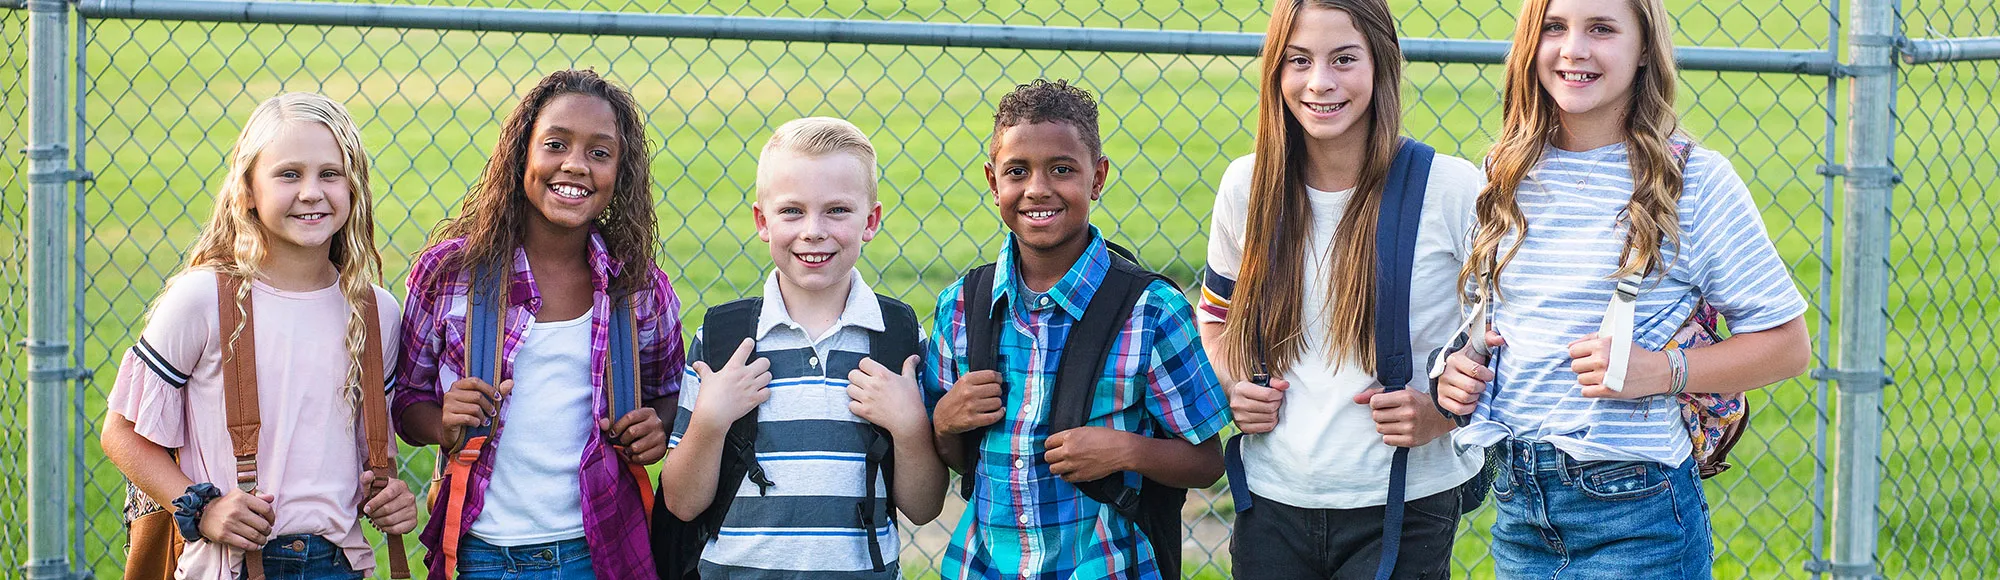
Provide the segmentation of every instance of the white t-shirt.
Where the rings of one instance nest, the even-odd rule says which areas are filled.
[[[502,421],[534,423],[533,431],[511,431],[495,443],[493,476],[486,491],[484,508],[469,530],[475,537],[498,546],[522,546],[584,537],[579,466],[592,429],[596,429],[592,413],[594,388],[590,381],[592,357],[591,317],[588,312],[573,320],[532,323],[514,357],[514,387],[501,409]]]
[[[1291,506],[1315,509],[1349,509],[1385,505],[1393,448],[1383,443],[1367,406],[1354,404],[1353,395],[1379,384],[1358,359],[1338,366],[1326,348],[1328,273],[1325,269],[1334,232],[1354,191],[1326,192],[1309,189],[1313,221],[1301,315],[1306,347],[1298,362],[1279,377],[1290,383],[1273,433],[1247,436],[1242,444],[1249,489],[1258,495]],[[1475,199],[1484,180],[1482,172],[1464,159],[1437,154],[1431,168],[1413,262],[1409,327],[1415,379],[1409,388],[1427,390],[1424,355],[1448,341],[1461,320],[1456,280],[1468,248]],[[1254,156],[1235,159],[1223,176],[1213,209],[1207,268],[1234,286],[1242,261]],[[1451,489],[1475,475],[1484,460],[1477,450],[1460,454],[1447,436],[1410,451],[1407,498],[1421,498]],[[1228,292],[1208,283],[1199,316],[1202,322],[1222,322]]]
[[[350,309],[338,285],[305,292],[285,291],[254,281],[250,283],[260,427],[257,459],[258,489],[275,496],[273,535],[316,534],[339,546],[353,569],[367,575],[376,563],[359,523],[363,445],[355,413],[344,392],[351,362],[345,338]],[[178,449],[179,469],[193,481],[212,483],[225,492],[234,490],[236,465],[226,419],[221,358],[222,333],[219,320],[215,273],[205,269],[188,271],[168,281],[136,344],[126,352],[107,402],[108,410],[133,422],[136,433],[165,448]],[[227,580],[241,563],[243,552],[201,540],[188,544],[178,562],[177,579]],[[401,308],[392,294],[375,287],[386,375],[394,370]]]

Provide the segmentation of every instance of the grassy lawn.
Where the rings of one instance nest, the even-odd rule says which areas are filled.
[[[699,325],[701,309],[754,291],[768,265],[764,244],[755,242],[748,205],[756,152],[775,125],[806,114],[843,116],[869,131],[880,153],[887,223],[861,264],[878,289],[929,311],[937,292],[971,265],[991,258],[1002,233],[980,174],[994,101],[1014,84],[1040,76],[1071,78],[1099,94],[1113,181],[1092,222],[1186,285],[1202,267],[1215,181],[1231,159],[1250,152],[1256,59],[482,33],[105,21],[91,23],[88,167],[99,176],[86,198],[84,329],[77,339],[97,377],[82,389],[78,442],[89,459],[79,545],[98,577],[116,577],[122,555],[118,508],[124,481],[96,449],[95,426],[119,358],[143,323],[145,310],[207,216],[229,147],[243,119],[259,100],[286,90],[320,91],[349,105],[374,156],[379,238],[393,291],[433,225],[454,211],[520,91],[545,72],[570,66],[594,68],[629,87],[648,112],[662,239],[658,260],[687,306],[687,328]],[[1897,381],[1885,400],[1882,562],[1889,577],[1975,578],[2000,568],[1989,539],[2000,532],[1993,439],[2000,436],[1992,381],[1970,365],[1996,357],[1996,279],[1986,261],[2000,247],[1987,192],[2000,178],[1987,136],[2000,132],[2000,71],[1990,63],[1908,70],[1897,105],[1904,130],[1896,151],[1906,182],[1896,191],[1889,365]],[[1762,205],[1766,224],[1810,300],[1817,366],[1833,366],[1840,204],[1814,170],[1829,139],[1827,118],[1845,119],[1846,84],[1838,86],[1829,112],[1825,78],[1686,71],[1678,98],[1688,132],[1731,158]],[[1709,482],[1719,577],[1801,577],[1815,545],[1816,460],[1821,424],[1832,419],[1831,400],[1817,382],[1796,379],[1755,394],[1755,427],[1732,455],[1738,468]],[[834,2],[824,7],[760,0],[741,10],[705,6],[658,11],[1261,32],[1257,2],[1111,3],[1110,9],[1040,0],[1004,10],[964,1]],[[1406,131],[1449,154],[1478,159],[1498,130],[1498,67],[1413,62],[1405,75]],[[1727,5],[1673,1],[1684,45],[1814,49],[1826,43],[1827,16],[1815,1],[1754,0]],[[0,12],[7,162],[0,164],[0,233],[18,241],[25,227],[22,156],[13,155],[26,138],[25,30],[20,11]],[[1405,37],[1505,38],[1514,3],[1397,2]],[[0,408],[0,449],[10,456],[0,487],[22,489],[23,450],[25,357],[10,349]],[[1205,492],[1222,503],[1189,512],[1197,530],[1186,562],[1199,578],[1227,576],[1226,493]],[[1992,34],[1993,8],[1956,0],[1920,3],[1912,17],[1957,35]],[[1464,576],[1492,577],[1485,540],[1492,515],[1482,511],[1464,522],[1456,559]],[[941,556],[943,523],[906,534],[905,575],[927,578]],[[10,273],[1,315],[9,340],[25,333],[25,285]],[[0,559],[20,561],[19,524],[7,523]],[[0,247],[0,267],[22,272],[26,246]],[[23,499],[0,500],[0,522],[25,521]],[[412,482],[429,472],[428,454],[405,450]],[[1985,31],[1954,24],[1952,16],[1984,10]]]

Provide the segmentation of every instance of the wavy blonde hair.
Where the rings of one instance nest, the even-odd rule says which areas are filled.
[[[367,330],[365,300],[372,298],[377,281],[381,278],[381,261],[374,242],[373,199],[367,154],[356,125],[344,106],[320,94],[296,92],[275,96],[261,103],[252,113],[236,141],[229,157],[229,170],[217,195],[212,216],[190,253],[185,269],[210,269],[244,280],[233,300],[240,312],[249,299],[251,284],[266,257],[267,235],[257,218],[251,184],[258,157],[290,126],[310,123],[326,127],[338,143],[351,198],[349,215],[332,239],[329,259],[338,272],[338,284],[350,310],[345,340],[350,359],[343,394],[351,408],[359,409],[363,351]],[[232,343],[242,333],[240,328],[224,330]]]
[[[1400,90],[1403,56],[1391,11],[1382,0],[1280,0],[1273,10],[1262,52],[1260,104],[1242,267],[1220,344],[1231,373],[1248,377],[1255,360],[1264,359],[1271,373],[1279,375],[1302,356],[1305,344],[1301,306],[1306,298],[1305,266],[1314,218],[1303,179],[1307,156],[1302,126],[1285,105],[1282,85],[1285,48],[1296,28],[1299,13],[1307,7],[1344,11],[1363,35],[1372,67],[1373,90],[1365,119],[1367,135],[1362,168],[1356,187],[1333,235],[1327,282],[1328,349],[1336,361],[1358,360],[1366,371],[1374,372],[1375,346],[1373,342],[1377,221],[1389,173],[1399,146],[1401,119]]]
[[[1672,150],[1672,139],[1683,138],[1674,107],[1677,75],[1670,18],[1660,0],[1626,0],[1640,20],[1639,29],[1643,31],[1642,54],[1624,124],[1626,143],[1634,188],[1631,199],[1620,215],[1629,231],[1614,278],[1636,273],[1647,274],[1661,267],[1662,246],[1679,244],[1677,203],[1683,189],[1683,169]],[[1556,103],[1536,78],[1536,57],[1550,0],[1525,0],[1505,65],[1502,133],[1488,156],[1488,181],[1476,203],[1477,228],[1471,255],[1460,272],[1461,287],[1469,287],[1484,271],[1496,278],[1517,253],[1528,232],[1525,216],[1517,204],[1518,185],[1543,155],[1561,123]],[[1502,255],[1500,247],[1509,234],[1515,238]]]

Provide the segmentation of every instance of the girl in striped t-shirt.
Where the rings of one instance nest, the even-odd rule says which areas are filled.
[[[1495,560],[1503,577],[1551,576],[1558,569],[1583,577],[1709,578],[1711,558],[1709,521],[1676,396],[1679,392],[1740,393],[1801,374],[1809,358],[1803,301],[1769,239],[1746,186],[1721,154],[1686,143],[1673,110],[1675,71],[1670,25],[1660,1],[1525,0],[1506,67],[1503,132],[1488,159],[1489,182],[1478,199],[1473,250],[1460,277],[1467,288],[1489,290],[1496,300],[1486,341],[1497,349],[1491,362],[1468,351],[1452,355],[1438,390],[1442,407],[1474,419],[1454,436],[1459,444],[1502,447],[1505,460],[1493,486],[1500,513],[1493,527]],[[1621,278],[1640,274],[1622,391],[1606,385],[1613,338],[1596,334]],[[1659,351],[1703,300],[1724,315],[1735,336],[1711,346],[1672,355]]]

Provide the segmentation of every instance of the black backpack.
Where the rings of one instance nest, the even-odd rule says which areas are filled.
[[[754,409],[732,424],[725,441],[714,500],[693,522],[683,521],[666,509],[655,509],[651,519],[651,545],[660,580],[698,580],[698,565],[707,542],[718,534],[732,501],[746,477],[764,493],[773,484],[756,460],[758,410]],[[752,338],[764,302],[761,297],[745,298],[710,308],[704,319],[702,352],[689,353],[714,368],[724,366],[744,339]],[[917,317],[911,307],[895,299],[877,295],[886,330],[870,333],[869,357],[894,370],[910,356],[919,354]],[[865,460],[865,498],[854,507],[863,528],[872,531],[885,524],[876,515],[886,513],[893,524],[894,506],[876,498],[876,474],[886,483],[893,483],[893,443],[888,432],[878,427],[869,430]],[[877,573],[885,569],[877,534],[868,533],[869,550]]]
[[[1081,426],[1088,420],[1089,406],[1115,339],[1150,284],[1156,280],[1177,288],[1170,279],[1138,266],[1130,251],[1107,240],[1112,265],[1087,306],[1083,318],[1072,326],[1058,363],[1053,398],[1046,419],[1051,434]],[[1121,474],[1115,473],[1102,479],[1075,484],[1087,497],[1110,506],[1122,516],[1134,522],[1153,547],[1161,572],[1170,577],[1179,577],[1182,530],[1180,514],[1188,490],[1145,479],[1139,490],[1126,486]],[[992,292],[995,264],[988,264],[970,269],[963,285],[968,365],[972,371],[998,369],[998,331],[1004,327],[994,316],[1008,312],[1004,303],[995,306]],[[960,495],[970,501],[973,490],[972,470],[976,470],[978,443],[985,433],[985,427],[961,435],[967,472],[961,476]]]

